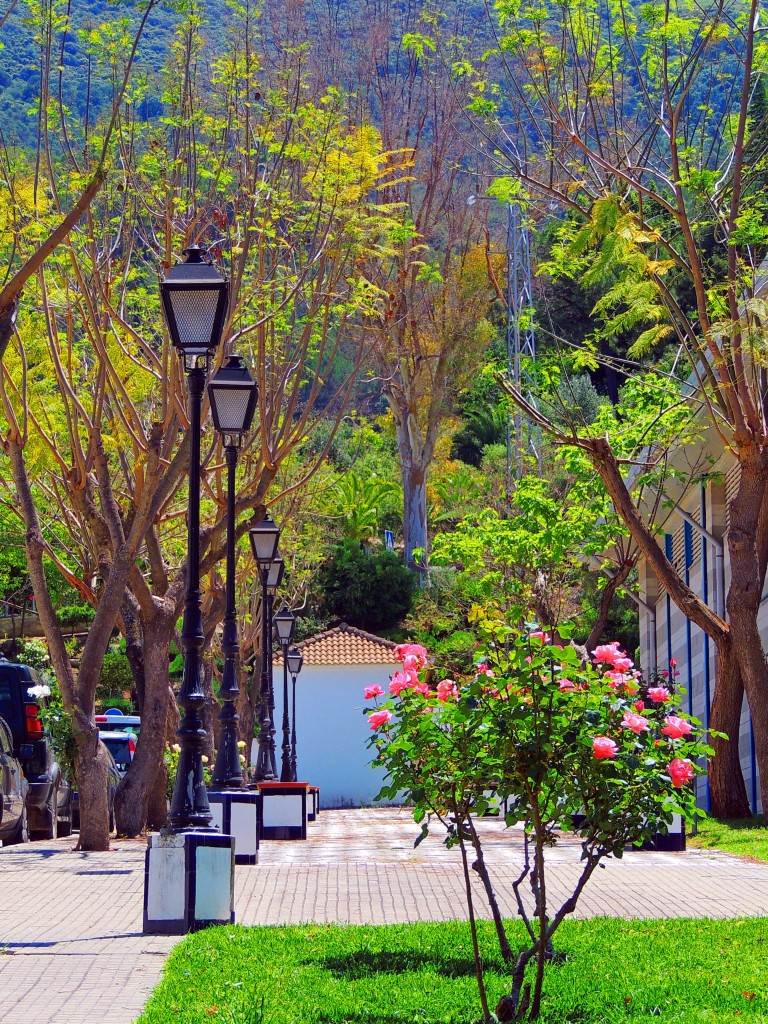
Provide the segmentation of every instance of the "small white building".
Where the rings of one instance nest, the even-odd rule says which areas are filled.
[[[338,626],[299,643],[304,660],[296,685],[297,779],[320,787],[321,808],[357,807],[371,805],[385,781],[383,771],[370,767],[373,753],[366,744],[371,732],[365,713],[364,687],[378,682],[386,692],[390,676],[399,666],[394,657],[395,643],[343,623]],[[279,760],[281,738],[283,677],[282,658],[277,654],[274,659],[275,719],[277,752]]]

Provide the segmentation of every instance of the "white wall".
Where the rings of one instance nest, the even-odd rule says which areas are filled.
[[[297,773],[298,780],[321,786],[321,808],[370,805],[385,781],[383,771],[373,769],[370,763],[374,753],[365,746],[371,731],[362,709],[373,704],[364,700],[364,686],[379,683],[386,693],[390,676],[399,666],[394,662],[390,665],[319,666],[305,665],[297,678],[296,691]],[[274,669],[276,746],[278,772],[281,745],[283,668],[277,664]]]

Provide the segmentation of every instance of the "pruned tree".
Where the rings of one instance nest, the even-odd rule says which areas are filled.
[[[143,120],[137,100],[120,112],[106,184],[64,254],[40,269],[2,379],[6,439],[20,511],[25,520],[38,604],[67,709],[78,737],[78,783],[83,794],[83,847],[103,848],[107,841],[106,788],[93,719],[95,690],[101,659],[115,621],[123,631],[139,688],[143,724],[135,759],[119,790],[116,808],[120,832],[135,835],[143,828],[162,762],[169,697],[168,651],[183,599],[185,573],[183,535],[188,436],[182,371],[163,329],[156,275],[187,243],[200,242],[225,264],[232,284],[222,352],[236,348],[253,367],[259,383],[259,428],[241,454],[237,507],[239,538],[263,512],[279,468],[311,428],[325,377],[342,346],[348,345],[351,369],[328,400],[336,418],[341,416],[365,348],[349,341],[375,307],[356,267],[381,249],[388,231],[386,206],[372,198],[391,172],[376,131],[349,125],[343,98],[332,91],[314,95],[299,75],[264,71],[251,31],[255,13],[246,5],[233,14],[225,46],[208,49],[195,15],[180,25],[165,71],[163,119]],[[40,570],[44,556],[52,560],[96,609],[77,680],[73,677]],[[209,434],[203,462],[202,576],[210,575],[224,554],[225,525],[220,442]],[[41,528],[38,507],[44,500],[70,534],[65,549]],[[291,485],[296,489],[315,468],[310,463]],[[52,173],[46,184],[55,193],[59,180]]]
[[[763,804],[768,807],[768,665],[757,619],[768,558],[768,428],[763,350],[767,329],[761,269],[766,252],[763,191],[765,118],[761,102],[766,54],[757,3],[726,4],[718,1],[693,5],[570,4],[566,6],[497,4],[496,88],[470,63],[461,68],[478,86],[473,105],[509,176],[533,195],[570,212],[559,231],[558,272],[601,286],[603,293],[594,310],[596,330],[583,355],[594,360],[601,337],[635,335],[624,369],[631,372],[673,343],[684,357],[677,365],[678,384],[670,389],[670,407],[683,400],[740,467],[740,483],[730,506],[729,549],[732,572],[725,620],[691,589],[667,558],[641,509],[612,437],[562,429],[532,408],[511,381],[507,386],[514,399],[560,443],[578,446],[589,455],[617,509],[661,585],[687,617],[713,639],[717,650],[717,683],[711,713],[711,726],[732,736],[731,743],[719,742],[709,775],[714,814],[737,818],[749,812],[736,746],[744,690],[753,716]]]

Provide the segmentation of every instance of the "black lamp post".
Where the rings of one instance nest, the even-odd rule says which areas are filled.
[[[292,710],[291,743],[291,752],[290,756],[291,776],[290,781],[297,782],[297,776],[296,727],[296,679],[303,665],[303,655],[298,648],[294,647],[289,650],[285,660],[292,678]]]
[[[290,725],[288,707],[288,673],[287,654],[295,629],[295,618],[292,612],[284,606],[274,619],[279,642],[282,649],[283,677],[282,756],[280,782],[291,782],[290,749]]]
[[[257,781],[275,781],[276,777],[271,764],[269,751],[270,733],[273,727],[270,705],[269,666],[269,637],[268,590],[270,567],[276,556],[280,533],[279,529],[267,513],[264,519],[249,531],[249,535],[253,553],[259,569],[261,581],[262,623],[262,660],[260,682],[260,727],[258,741],[258,750],[255,776]]]
[[[203,775],[202,748],[205,734],[199,714],[205,699],[201,679],[201,654],[204,643],[199,570],[200,554],[200,476],[201,411],[209,358],[220,342],[228,304],[229,285],[206,259],[206,252],[194,244],[183,251],[187,261],[174,267],[160,286],[162,303],[173,345],[181,352],[188,380],[190,432],[189,497],[186,588],[182,629],[180,639],[184,660],[183,678],[178,700],[182,716],[178,733],[180,751],[167,831],[210,830],[211,814]]]
[[[219,693],[222,703],[219,714],[220,729],[219,744],[212,779],[212,789],[242,789],[244,786],[238,751],[237,723],[239,719],[235,704],[239,695],[239,686],[237,660],[239,653],[237,634],[235,599],[235,502],[237,457],[242,434],[250,428],[255,410],[258,391],[257,385],[238,355],[232,355],[226,365],[221,367],[209,383],[208,390],[214,426],[222,434],[227,470],[226,596],[226,605],[223,628],[222,647],[224,663]]]
[[[277,772],[275,750],[275,729],[274,725],[275,709],[275,698],[273,674],[273,615],[276,592],[282,581],[285,570],[285,563],[278,550],[269,568],[267,588],[267,646],[269,698],[270,724],[268,747],[268,754],[272,778],[277,778]]]

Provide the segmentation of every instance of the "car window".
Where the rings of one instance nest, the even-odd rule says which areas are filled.
[[[117,768],[122,772],[127,771],[131,759],[130,752],[129,743],[127,739],[108,738],[103,740],[114,759]]]
[[[11,681],[6,674],[0,671],[0,716],[8,719],[12,719],[16,717],[16,708]]]

